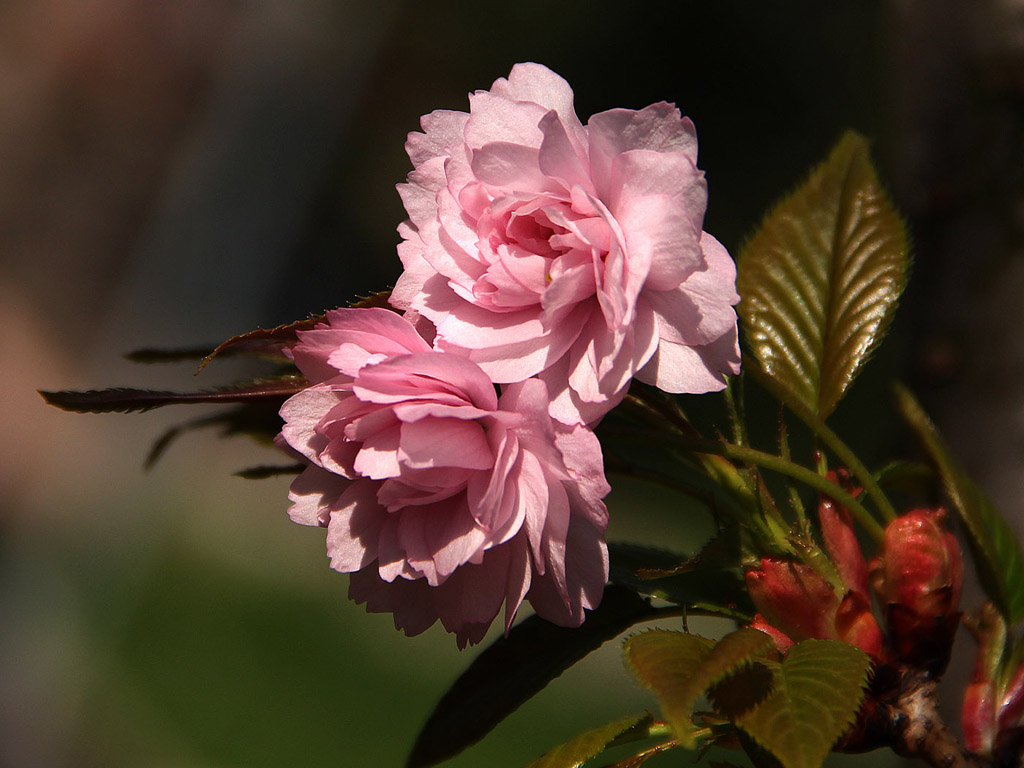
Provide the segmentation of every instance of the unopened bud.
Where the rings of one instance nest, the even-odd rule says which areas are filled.
[[[841,598],[823,577],[807,565],[770,558],[763,558],[759,569],[746,573],[746,580],[749,594],[759,612],[753,626],[773,636],[780,650],[786,650],[786,640],[797,642],[808,639],[835,639],[850,643],[878,659],[882,652],[882,635],[865,596],[851,591]]]
[[[947,664],[952,641],[960,616],[958,607],[963,577],[963,560],[959,543],[944,527],[945,513],[942,509],[918,509],[901,516],[887,526],[882,553],[871,562],[871,583],[882,601],[894,648],[900,659],[934,673],[941,672]]]
[[[853,527],[850,514],[846,508],[829,497],[822,495],[819,500],[818,516],[825,548],[834,564],[841,579],[848,589],[861,594],[868,600],[868,569]],[[828,471],[826,478],[844,489],[855,499],[863,490],[853,483],[849,471],[843,469],[836,471]]]

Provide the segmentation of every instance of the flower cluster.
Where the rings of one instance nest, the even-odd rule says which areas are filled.
[[[564,626],[577,626],[600,600],[608,573],[603,455],[591,427],[622,399],[633,377],[671,392],[705,392],[724,388],[724,375],[738,372],[735,267],[726,250],[702,229],[706,192],[693,125],[669,104],[595,114],[585,127],[575,114],[568,84],[538,64],[520,64],[490,89],[470,95],[470,113],[439,111],[422,118],[423,133],[410,133],[407,147],[414,169],[399,189],[408,213],[398,251],[405,269],[390,298],[395,311],[379,308],[334,310],[320,326],[300,333],[289,354],[311,385],[285,402],[279,444],[309,465],[291,487],[291,517],[298,523],[325,526],[332,568],[352,574],[349,594],[372,611],[393,612],[396,626],[414,635],[439,620],[463,644],[480,641],[504,603],[506,631],[524,599],[543,617]]]
[[[549,386],[553,415],[566,423],[595,421],[622,398],[632,376],[672,393],[697,393],[723,389],[722,373],[738,373],[735,266],[724,248],[702,229],[707,194],[703,173],[696,168],[697,142],[693,126],[672,104],[658,103],[641,110],[614,109],[595,115],[583,126],[573,110],[573,94],[565,80],[538,64],[520,64],[490,89],[470,95],[470,112],[437,111],[422,118],[423,133],[411,133],[406,147],[415,169],[399,189],[410,218],[399,230],[405,241],[398,248],[405,270],[392,295],[396,307],[417,310],[437,327],[437,347],[469,357],[499,384],[537,376]]]

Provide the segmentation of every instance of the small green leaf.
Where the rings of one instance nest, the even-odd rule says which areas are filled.
[[[1013,531],[988,498],[959,465],[922,407],[906,387],[896,386],[897,405],[904,418],[914,431],[935,465],[945,490],[969,532],[980,580],[985,591],[1011,626],[1024,619],[1024,555]]]
[[[697,744],[697,729],[692,718],[697,701],[710,687],[754,661],[775,652],[771,638],[763,632],[747,628],[728,634],[716,643],[700,636],[664,630],[652,630],[628,638],[624,646],[624,654],[628,665],[636,678],[657,695],[663,712],[681,746],[692,750]]]
[[[739,260],[737,286],[742,299],[738,308],[750,352],[768,376],[776,380],[791,398],[827,418],[885,334],[907,279],[908,247],[904,225],[880,185],[864,137],[848,131],[829,156],[795,192],[778,204],[743,250]]]
[[[866,654],[852,646],[838,641],[824,640],[807,640],[792,647],[776,670],[773,691],[761,704],[733,719],[756,743],[773,754],[785,768],[819,768],[832,747],[853,722],[862,700],[871,661]]]
[[[645,738],[654,720],[647,714],[638,714],[616,721],[586,732],[551,750],[536,760],[531,762],[526,768],[578,768],[601,753],[615,740],[630,731],[636,730],[635,739]]]
[[[617,636],[633,625],[656,615],[656,610],[634,592],[619,586],[608,585],[599,608],[588,613],[586,621],[578,628],[558,627],[536,616],[531,616],[513,627],[509,633],[481,652],[441,699],[418,736],[407,764],[409,768],[426,768],[450,758],[481,739],[499,723],[563,672],[606,641]]]

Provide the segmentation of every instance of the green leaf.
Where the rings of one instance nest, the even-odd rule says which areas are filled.
[[[827,418],[885,334],[907,279],[908,247],[904,225],[880,185],[864,137],[848,131],[829,156],[796,191],[777,205],[744,249],[739,260],[737,286],[741,299],[738,311],[744,327],[748,349],[766,374],[778,382],[789,397]]]
[[[862,700],[871,661],[866,654],[852,646],[838,641],[824,640],[807,640],[792,647],[776,670],[773,691],[761,704],[733,719],[756,743],[773,754],[785,768],[819,768],[832,747],[853,722]]]
[[[969,532],[979,577],[985,591],[1011,626],[1024,619],[1024,555],[1014,533],[984,492],[974,483],[954,458],[938,431],[914,396],[905,387],[896,386],[897,408],[914,431],[935,465],[946,492]]]
[[[647,738],[655,721],[646,713],[628,717],[588,731],[553,749],[529,764],[526,768],[578,768],[601,753],[613,742],[628,734],[626,741]]]
[[[611,584],[606,589],[600,606],[588,614],[585,622],[578,628],[558,627],[536,616],[531,616],[513,627],[507,636],[499,638],[476,658],[441,699],[418,736],[407,764],[409,768],[431,766],[450,758],[481,739],[506,717],[567,669],[608,640],[617,636],[633,625],[657,615],[657,611],[633,591]]]
[[[756,660],[775,652],[771,637],[762,632],[747,628],[728,634],[716,643],[700,636],[665,630],[653,630],[629,637],[624,644],[624,653],[628,666],[639,681],[658,696],[662,711],[669,722],[680,745],[691,750],[697,745],[697,729],[692,718],[697,701],[710,687]]]

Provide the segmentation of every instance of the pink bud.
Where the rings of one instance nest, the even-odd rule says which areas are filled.
[[[837,610],[834,622],[839,639],[864,651],[877,661],[884,661],[886,656],[884,638],[880,627],[871,609],[870,599],[866,594],[851,590],[844,597]]]
[[[825,548],[832,560],[843,583],[850,589],[868,597],[868,568],[852,525],[850,513],[846,508],[823,494],[819,499],[818,514]],[[840,470],[827,472],[827,479],[841,487],[856,499],[863,490],[852,483],[849,470]]]
[[[808,639],[838,639],[856,646],[876,658],[881,658],[883,642],[881,632],[870,609],[870,603],[864,595],[849,590],[841,599],[823,577],[807,565],[764,557],[759,569],[747,572],[746,579],[749,594],[759,612],[753,626],[772,635],[779,650],[785,650],[785,641],[796,642]]]
[[[833,619],[840,600],[829,584],[814,570],[803,564],[766,557],[762,559],[760,570],[746,572],[746,581],[749,593],[756,607],[767,622],[797,642],[812,638],[835,638]]]
[[[980,754],[990,754],[996,731],[993,680],[974,680],[968,686],[964,695],[961,713],[961,725],[964,736],[964,745],[972,752]]]
[[[769,623],[761,613],[755,614],[755,617],[750,626],[769,635],[772,639],[776,647],[781,653],[785,653],[794,643],[790,637]]]
[[[917,509],[901,516],[887,526],[882,553],[871,562],[871,583],[884,605],[894,647],[900,659],[933,672],[940,672],[947,663],[954,633],[960,618],[958,606],[963,578],[963,560],[959,543],[944,527],[945,510]]]

